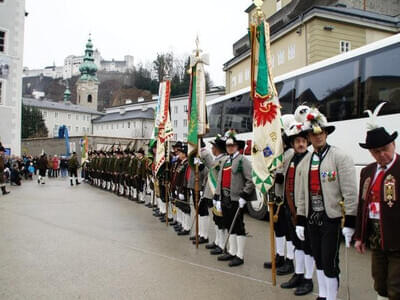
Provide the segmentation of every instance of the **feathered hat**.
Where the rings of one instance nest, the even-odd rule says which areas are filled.
[[[366,110],[369,116],[367,123],[367,129],[368,129],[365,143],[359,143],[360,146],[365,149],[372,149],[382,147],[392,142],[396,139],[398,135],[397,131],[393,132],[391,135],[386,131],[384,127],[377,125],[377,117],[379,112],[383,106],[387,102],[383,102],[377,106],[373,112],[370,110]]]
[[[332,133],[335,129],[335,126],[328,123],[327,119],[316,107],[312,107],[309,111],[304,122],[304,131],[308,133],[308,132],[312,132],[316,134],[320,133],[325,130],[328,135]]]

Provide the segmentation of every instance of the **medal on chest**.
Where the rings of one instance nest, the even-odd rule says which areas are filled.
[[[384,183],[384,201],[390,208],[395,204],[396,198],[396,194],[395,185],[396,181],[394,177],[391,175],[389,175],[385,178]]]

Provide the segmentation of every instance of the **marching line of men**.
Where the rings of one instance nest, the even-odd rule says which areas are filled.
[[[276,172],[275,193],[276,198],[274,211],[276,218],[274,226],[275,234],[277,275],[293,274],[289,280],[281,284],[281,288],[294,290],[295,295],[306,295],[314,290],[313,276],[315,268],[318,287],[318,300],[336,300],[339,286],[339,251],[342,234],[347,248],[354,238],[357,252],[364,253],[367,244],[372,250],[372,274],[379,299],[400,300],[400,237],[395,233],[400,224],[400,202],[396,200],[399,194],[400,166],[399,156],[395,151],[396,132],[391,135],[374,123],[367,132],[366,143],[359,146],[369,150],[376,162],[362,169],[359,196],[357,194],[355,167],[352,159],[345,151],[327,143],[328,136],[336,129],[318,109],[300,105],[294,115],[286,115],[282,117],[284,128],[283,136],[286,146],[282,168]],[[179,236],[189,236],[194,226],[193,211],[195,200],[195,167],[199,168],[199,244],[205,244],[211,255],[218,255],[218,261],[227,261],[231,267],[243,265],[246,239],[246,232],[243,218],[244,208],[248,202],[256,199],[255,187],[251,178],[251,163],[241,152],[244,148],[244,141],[238,140],[233,130],[222,136],[217,136],[212,142],[211,153],[202,140],[199,158],[189,162],[187,145],[179,142],[173,145],[168,169],[161,170],[155,179],[153,156],[157,145],[151,146],[147,157],[141,148],[137,153],[128,149],[124,151],[92,153],[89,168],[91,181],[95,185],[153,207],[153,215],[163,222],[169,221]],[[210,227],[209,209],[211,211],[216,240],[210,241],[208,234]],[[267,262],[263,267],[271,269],[271,263]],[[189,239],[195,244],[196,236]]]

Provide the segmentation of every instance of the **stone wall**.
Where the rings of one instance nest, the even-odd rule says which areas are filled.
[[[43,150],[46,154],[51,155],[57,154],[58,155],[65,155],[66,151],[65,139],[51,138],[34,138],[32,139],[22,139],[21,154],[26,154],[35,156],[41,154]],[[98,150],[106,147],[107,149],[114,144],[116,149],[121,143],[121,148],[125,148],[128,143],[131,142],[130,148],[134,147],[137,151],[141,147],[147,151],[147,145],[149,141],[148,139],[129,139],[125,138],[103,137],[92,136],[88,137],[89,149]],[[81,157],[81,148],[80,143],[83,136],[79,137],[72,137],[69,139],[71,152],[75,150],[77,153],[78,157]]]

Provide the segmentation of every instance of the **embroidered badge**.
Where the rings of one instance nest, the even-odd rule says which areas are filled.
[[[328,172],[328,181],[331,182],[336,180],[336,174],[338,174],[334,171],[330,171],[332,172]]]
[[[263,153],[264,157],[268,157],[272,155],[273,153],[270,147],[268,145],[263,151]]]
[[[395,178],[391,175],[389,175],[385,178],[384,185],[384,200],[388,205],[390,208],[395,204],[393,203],[397,200],[396,197],[395,182],[396,182]]]
[[[364,182],[362,190],[362,199],[366,200],[367,199],[367,195],[368,191],[371,181],[371,177],[368,177]]]

